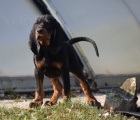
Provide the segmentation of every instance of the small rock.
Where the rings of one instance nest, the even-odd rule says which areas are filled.
[[[107,113],[104,113],[103,115],[105,118],[110,115],[108,111]]]
[[[8,99],[15,99],[17,97],[14,95],[6,95],[5,98]]]
[[[0,98],[4,98],[5,94],[4,93],[0,93]]]
[[[137,100],[136,85],[136,79],[134,78],[130,78],[126,80],[121,87],[116,90],[112,90],[111,92],[107,94],[105,102],[105,108],[107,108],[110,112],[110,108],[111,108],[115,111],[134,111],[132,112],[136,111],[137,106],[136,104]]]
[[[130,94],[134,96],[135,96],[136,90],[137,89],[136,86],[136,78],[130,78],[126,80],[120,88],[121,89]]]
[[[24,94],[20,96],[20,99],[26,99],[27,98],[27,94]]]

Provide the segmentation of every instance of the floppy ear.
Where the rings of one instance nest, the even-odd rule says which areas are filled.
[[[29,47],[35,55],[39,54],[40,49],[40,45],[36,39],[35,36],[35,30],[33,28],[30,34],[29,41]]]

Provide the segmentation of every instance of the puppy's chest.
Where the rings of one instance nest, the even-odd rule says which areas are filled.
[[[62,69],[63,64],[61,63],[63,62],[55,61],[51,63],[51,66],[55,67],[59,69]]]
[[[49,61],[49,65],[48,62],[45,58],[42,58],[42,60],[35,61],[35,65],[36,63],[37,68],[41,68],[54,67],[60,69],[61,69],[63,65],[61,61],[57,59],[52,59],[54,60]]]

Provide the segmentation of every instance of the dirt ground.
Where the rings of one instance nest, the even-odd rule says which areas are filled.
[[[11,99],[6,99],[0,100],[0,107],[4,107],[9,108],[16,107],[21,108],[28,109],[28,107],[31,100],[32,102],[33,98],[34,97],[30,98],[32,97],[28,97],[26,96],[28,95],[25,94],[21,95],[19,99],[15,99],[9,100]],[[83,93],[79,94],[75,95],[77,96],[71,98],[72,102],[77,102],[86,103],[85,97]],[[106,98],[106,94],[98,93],[94,94],[94,95],[98,101],[103,105],[101,106],[104,106],[105,98]],[[140,94],[138,94],[138,99],[137,103],[139,107],[140,105]],[[44,99],[44,102],[50,98],[50,95],[48,95],[47,98]],[[58,102],[61,102],[62,100],[62,98],[60,98]]]

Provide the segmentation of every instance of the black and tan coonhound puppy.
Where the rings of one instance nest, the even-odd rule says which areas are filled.
[[[91,42],[93,45],[95,49],[97,56],[99,56],[98,50],[95,42],[89,38],[83,37],[74,38],[68,41],[65,39],[61,28],[60,25],[52,16],[48,15],[44,15],[44,16],[38,18],[34,24],[30,34],[30,38],[29,43],[30,48],[34,54],[34,60],[35,68],[34,75],[35,73],[36,84],[35,99],[29,105],[31,108],[40,105],[42,105],[44,96],[43,85],[43,83],[44,75],[50,78],[50,80],[53,86],[54,92],[51,99],[50,100],[45,102],[44,105],[52,105],[56,104],[58,99],[60,95],[62,95],[64,101],[68,100],[70,97],[70,79],[69,72],[71,72],[80,82],[80,84],[84,93],[86,97],[87,103],[94,105],[92,106],[97,106],[98,108],[101,106],[94,96],[93,96],[87,81],[86,80],[83,74],[82,68],[80,64],[73,48],[72,45],[73,44],[80,41],[84,41]],[[63,85],[63,87],[59,81],[59,77],[62,77]]]

